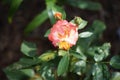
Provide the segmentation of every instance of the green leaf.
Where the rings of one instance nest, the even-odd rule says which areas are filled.
[[[47,79],[51,80],[55,80],[54,68],[54,64],[50,62],[46,62],[48,63],[43,64],[41,67],[39,72],[40,74],[43,79],[41,80],[49,80]]]
[[[110,80],[110,73],[108,69],[107,65],[103,64],[95,63],[93,67],[92,76],[93,74],[93,79],[91,80]]]
[[[21,45],[21,52],[23,52],[23,54],[27,56],[32,57],[36,56],[36,51],[37,49],[36,44],[29,42],[24,41]]]
[[[93,59],[97,62],[101,61],[106,58],[108,57],[111,45],[110,47],[110,43],[105,43],[101,46],[97,46],[91,47],[87,50],[87,54],[95,58]]]
[[[51,24],[54,24],[56,20],[55,19],[53,11],[53,9],[52,9],[55,4],[56,1],[54,0],[49,1],[51,0],[45,0],[47,9],[48,14]]]
[[[114,68],[116,69],[120,69],[120,56],[118,55],[114,56],[113,56],[110,61],[110,65]]]
[[[91,36],[92,34],[93,36],[93,33],[88,31],[84,32],[83,32],[79,34],[79,37],[82,38],[86,38]]]
[[[33,77],[35,74],[35,73],[33,69],[24,69],[20,70],[23,74],[29,77]]]
[[[48,29],[45,34],[44,37],[48,37],[48,36],[50,33],[50,29]]]
[[[104,80],[110,80],[110,72],[108,66],[106,64],[102,64],[103,71],[102,69]]]
[[[35,74],[34,70],[30,69],[27,69],[15,70],[4,69],[4,71],[6,74],[9,80],[22,80],[30,78],[28,77],[33,77]]]
[[[75,44],[75,48],[74,48],[76,52],[82,53],[80,52],[85,53],[89,51],[87,51],[90,46],[90,45],[94,45],[97,44],[97,43],[99,40],[103,31],[104,29],[105,31],[106,26],[105,25],[102,21],[96,20],[95,20],[92,25],[92,26],[86,29],[86,31],[88,31],[94,34],[88,37],[84,38],[79,37],[79,38],[76,45]],[[90,50],[89,52],[91,53]],[[89,55],[88,53],[87,55]],[[95,44],[95,42],[96,42],[96,43]]]
[[[92,73],[94,64],[88,63],[86,65],[86,74],[85,72],[86,77],[83,79],[86,80],[92,80],[93,76],[92,78]]]
[[[19,7],[20,5],[23,1],[24,0],[11,0],[11,3],[8,15],[8,20],[10,24],[12,22],[12,18],[15,13]]]
[[[103,22],[99,20],[95,20],[92,25],[93,30],[95,34],[99,34],[103,32],[106,28],[106,26]]]
[[[70,56],[67,55],[63,56],[58,65],[57,72],[58,76],[59,76],[67,72],[69,65],[69,57]]]
[[[23,58],[22,57],[19,61],[5,68],[4,71],[6,74],[9,80],[25,80],[23,79],[28,80],[28,77],[33,77],[35,75],[34,70],[28,68],[30,68],[30,67],[39,63],[41,62],[37,59]]]
[[[18,70],[12,71],[10,71],[6,69],[4,71],[6,75],[9,80],[21,80],[28,79],[28,75],[27,77],[25,74]]]
[[[19,70],[24,68],[28,68],[29,67],[37,64],[40,63],[40,60],[36,59],[25,58],[21,58],[18,62],[16,62],[13,64],[5,68],[10,71]]]
[[[80,8],[81,9],[92,10],[96,10],[94,11],[99,10],[102,8],[102,7],[100,3],[87,0],[78,0],[76,1],[72,0],[68,0],[68,3],[73,6],[76,7]]]
[[[57,0],[45,0],[46,6],[49,8],[53,7],[55,4]]]
[[[40,59],[38,60],[45,61],[46,62],[51,60],[55,58],[56,56],[56,51],[49,51],[44,53],[38,57]]]
[[[102,71],[102,65],[101,65],[97,63],[95,63],[93,67],[92,76],[93,74],[93,80],[104,80],[103,74]]]
[[[99,48],[96,49],[98,50],[94,52],[98,52],[98,53],[94,55],[95,62],[96,61],[100,61],[108,57],[110,50],[110,44],[109,43],[105,43]]]
[[[79,24],[78,29],[82,29],[87,25],[87,21],[83,20],[81,20],[83,21]]]
[[[70,66],[72,67],[72,72],[74,72],[79,75],[81,75],[85,72],[86,68],[86,62],[82,60],[77,61],[74,65]]]
[[[47,9],[49,18],[52,25],[53,24],[56,22],[54,15],[52,8],[51,9]]]
[[[63,50],[59,50],[58,53],[59,56],[65,56],[67,53],[67,51]]]
[[[47,10],[45,10],[43,11],[34,18],[27,26],[24,31],[26,35],[27,34],[30,33],[32,31],[36,28],[40,26],[43,22],[45,22],[48,18]]]
[[[82,53],[75,52],[74,50],[70,50],[70,54],[74,56],[74,57],[82,60],[86,60],[86,56]]]
[[[120,72],[116,72],[112,73],[112,76],[110,80],[120,80]]]

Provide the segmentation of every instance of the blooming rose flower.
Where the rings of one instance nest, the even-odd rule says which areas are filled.
[[[78,39],[78,27],[74,24],[65,20],[60,20],[56,22],[51,29],[50,34],[48,36],[49,40],[53,42],[52,43],[56,48],[58,45],[59,49],[62,49],[69,50],[70,48],[71,47],[76,44],[76,43]]]

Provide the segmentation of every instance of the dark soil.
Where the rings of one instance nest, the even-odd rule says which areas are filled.
[[[39,13],[43,10],[45,9],[45,4],[44,0],[24,0],[22,4],[16,13],[13,18],[13,22],[10,24],[8,23],[7,18],[8,13],[9,9],[9,5],[7,4],[2,4],[4,3],[0,2],[0,80],[8,80],[2,70],[7,66],[19,60],[19,58],[23,56],[21,52],[20,51],[20,46],[22,41],[25,40],[29,41],[36,42],[38,46],[38,54],[40,54],[46,50],[52,48],[53,48],[49,43],[49,41],[45,38],[43,38],[43,36],[46,30],[51,26],[49,20],[48,20],[43,24],[32,32],[29,36],[24,36],[23,30],[32,19]],[[103,9],[99,11],[95,11],[83,10],[73,7],[70,6],[66,4],[65,8],[67,15],[67,17],[73,18],[75,16],[79,16],[88,21],[90,25],[94,20],[99,19],[103,21],[104,21],[107,26],[107,28],[104,33],[103,36],[103,41],[111,42],[112,46],[111,50],[111,54],[120,54],[120,0],[96,0],[101,3],[103,7]]]

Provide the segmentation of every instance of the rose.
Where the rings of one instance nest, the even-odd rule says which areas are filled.
[[[48,39],[53,42],[52,43],[56,48],[58,45],[59,49],[69,50],[70,48],[71,47],[76,44],[76,43],[78,39],[78,27],[74,24],[65,20],[58,20],[53,26],[50,31],[50,34],[48,35]]]

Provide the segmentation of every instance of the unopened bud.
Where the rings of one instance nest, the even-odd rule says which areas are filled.
[[[82,19],[79,17],[75,17],[74,22],[75,20],[75,24],[79,25],[80,23],[81,25]]]
[[[54,17],[59,20],[63,19],[62,18],[62,14],[59,12],[55,12]]]

